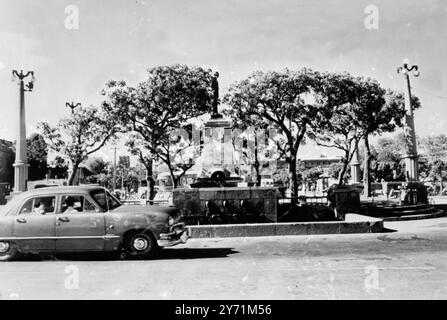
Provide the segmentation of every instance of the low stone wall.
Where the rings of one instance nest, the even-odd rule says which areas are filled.
[[[277,222],[277,200],[278,192],[276,188],[270,187],[224,187],[222,188],[205,188],[173,189],[173,205],[182,210],[182,217],[185,219],[191,218],[208,217],[221,214],[224,215],[249,216],[261,217],[270,222]]]
[[[237,237],[275,236],[290,235],[336,234],[359,233],[370,233],[381,232],[383,229],[383,220],[354,214],[346,214],[346,220],[333,222],[310,222],[288,223],[274,223],[242,224],[212,225],[188,226],[191,238],[214,238]]]

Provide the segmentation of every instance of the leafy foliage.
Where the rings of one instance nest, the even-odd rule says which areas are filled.
[[[212,71],[196,67],[192,68],[180,65],[154,67],[148,70],[148,76],[146,80],[138,84],[135,88],[127,85],[124,81],[109,81],[102,93],[105,99],[102,105],[103,110],[127,131],[139,134],[140,141],[145,141],[139,146],[150,152],[150,158],[156,156],[166,164],[170,172],[175,186],[186,171],[193,166],[191,157],[187,156],[186,150],[192,146],[192,141],[183,135],[179,134],[176,130],[180,130],[187,120],[205,113],[211,108],[212,96],[211,82],[212,78]],[[180,170],[180,174],[175,173]]]
[[[317,166],[315,167],[309,168],[302,172],[302,178],[304,182],[315,186],[319,178],[323,175],[324,171],[322,167]]]
[[[64,178],[67,176],[68,168],[68,164],[63,157],[58,155],[59,156],[56,156],[54,160],[49,163],[48,166],[50,177],[50,178],[57,179]]]
[[[119,125],[109,119],[108,115],[101,110],[93,107],[77,107],[70,116],[63,119],[54,127],[45,122],[39,123],[39,127],[42,132],[45,139],[51,149],[68,158],[72,162],[73,170],[68,183],[71,185],[75,176],[80,163],[85,160],[90,155],[101,149],[110,139],[114,138],[116,133],[121,129]]]
[[[309,69],[304,69],[293,71],[287,69],[282,72],[264,72],[260,71],[252,73],[249,77],[230,86],[228,93],[224,96],[224,100],[231,108],[224,112],[233,119],[233,127],[244,130],[251,126],[255,128],[272,129],[277,133],[275,137],[270,137],[275,139],[279,153],[279,157],[285,158],[289,164],[292,181],[292,195],[296,196],[298,189],[298,178],[296,170],[297,155],[300,144],[304,142],[305,135],[309,123],[316,113],[316,106],[308,101],[313,92],[317,73]]]
[[[429,180],[433,182],[439,182],[441,190],[443,189],[443,183],[447,178],[447,135],[443,134],[439,135],[433,136],[428,136],[421,139],[420,143],[422,150],[426,157],[427,161],[426,165],[425,170],[421,170],[421,175]]]
[[[377,143],[371,148],[371,176],[373,180],[378,182],[383,180],[388,181],[401,181],[405,179],[405,173],[404,162],[401,157],[405,154],[405,138],[402,133],[393,135],[392,137],[385,137],[378,139]]]
[[[352,158],[360,140],[364,137],[366,133],[364,121],[365,101],[370,94],[371,88],[377,89],[377,84],[361,77],[355,77],[347,73],[323,73],[320,77],[317,90],[318,94],[317,100],[322,106],[316,118],[314,118],[312,128],[308,134],[317,144],[322,146],[339,149],[344,153],[343,163],[343,167],[339,175],[339,184],[343,184],[348,165]]]
[[[28,170],[28,178],[30,181],[44,179],[47,173],[47,164],[48,148],[43,136],[39,134],[32,134],[27,140],[27,154],[28,162],[30,166]]]

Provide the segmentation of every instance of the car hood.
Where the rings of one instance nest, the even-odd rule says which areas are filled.
[[[176,207],[172,206],[152,206],[132,205],[123,205],[119,207],[109,211],[112,213],[123,213],[146,214],[150,214],[155,215],[164,214],[173,215],[177,215],[179,211]]]

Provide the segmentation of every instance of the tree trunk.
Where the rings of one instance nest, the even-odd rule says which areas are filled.
[[[255,136],[255,151],[254,149],[255,155],[255,161],[254,166],[256,174],[256,186],[258,186],[258,188],[261,184],[260,167],[260,164],[258,160],[258,143],[257,136]]]
[[[256,186],[260,186],[261,184],[261,182],[260,167],[259,163],[258,163],[254,165],[254,167],[256,174]]]
[[[179,183],[178,179],[175,178],[175,176],[174,172],[170,171],[172,172],[170,174],[173,185],[173,189],[176,189],[178,185],[178,181]]]
[[[153,177],[153,171],[152,164],[152,160],[150,160],[146,167],[147,173],[147,179],[148,192],[149,190],[147,197],[148,195],[148,200],[153,200],[155,196],[155,181]],[[152,204],[152,202],[148,202],[151,204]]]
[[[348,165],[349,165],[349,161],[346,159],[343,164],[343,167],[339,174],[339,179],[338,183],[339,185],[343,185],[344,183],[344,177],[346,173]]]
[[[291,157],[289,166],[290,170],[289,171],[291,175],[291,193],[292,201],[290,201],[294,204],[297,203],[297,199],[296,198],[298,195],[298,176],[296,171],[297,169],[296,163],[296,159],[295,157]]]
[[[371,152],[369,142],[368,135],[365,135],[364,142],[365,146],[365,150],[364,175],[363,179],[364,181],[364,194],[368,197],[372,196],[371,195],[371,187],[370,170]]]
[[[73,166],[73,170],[68,180],[68,185],[73,185],[74,179],[79,168],[80,163],[79,162],[75,162]]]

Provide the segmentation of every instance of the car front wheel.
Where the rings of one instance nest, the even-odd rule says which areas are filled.
[[[0,241],[0,261],[8,261],[12,260],[16,258],[18,254],[17,248],[15,244],[11,242],[5,241]]]
[[[132,233],[126,236],[124,240],[124,249],[126,257],[132,259],[149,259],[154,258],[158,250],[158,245],[154,237],[151,233],[142,231]]]

